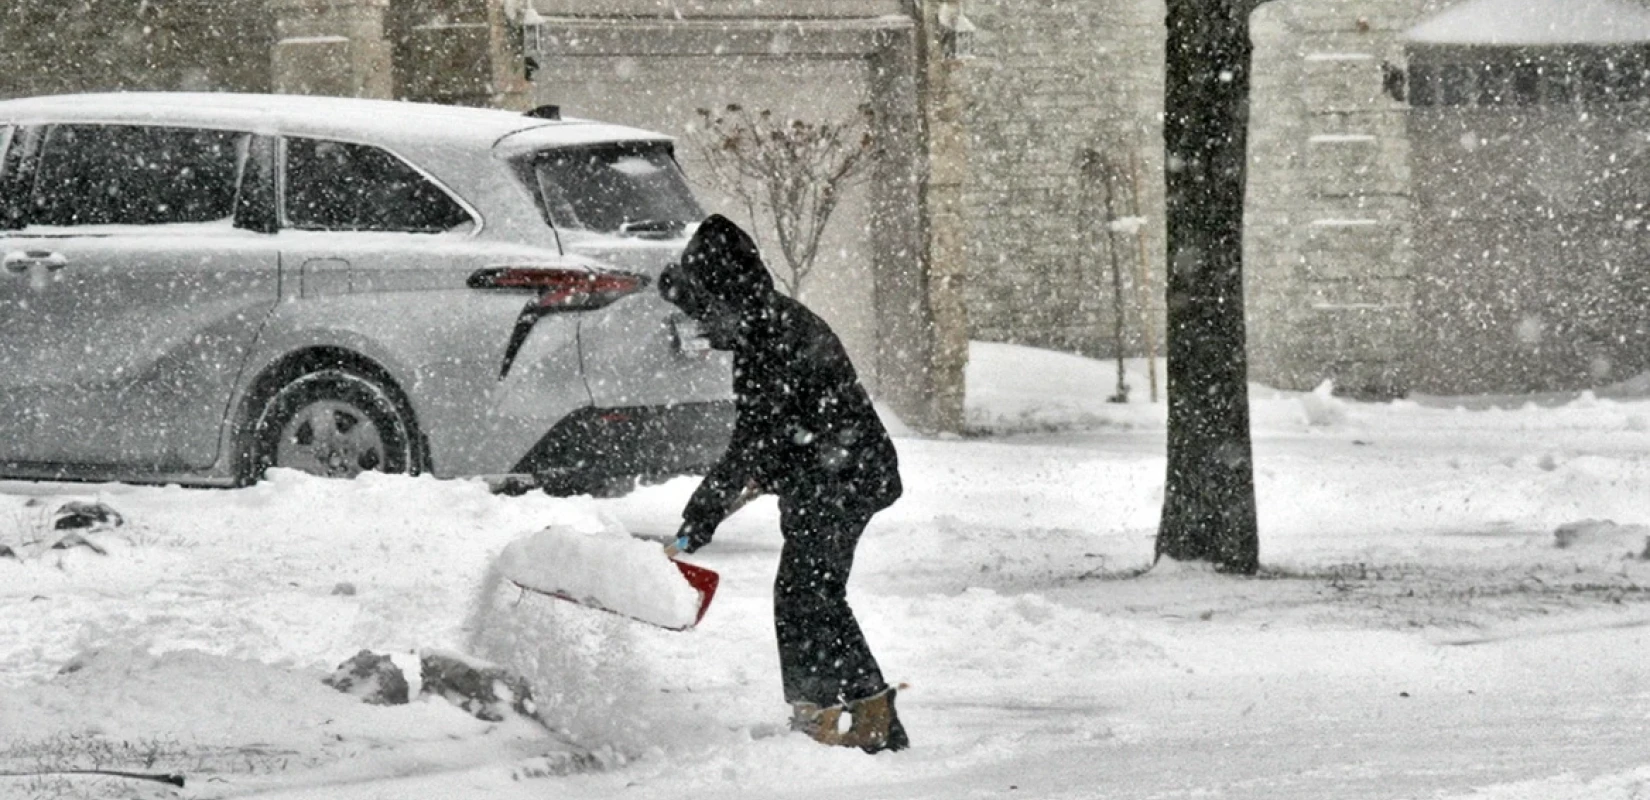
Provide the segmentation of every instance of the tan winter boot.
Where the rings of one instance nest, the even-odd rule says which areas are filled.
[[[850,730],[841,736],[840,745],[859,748],[872,755],[885,750],[899,751],[909,747],[909,739],[898,717],[895,707],[896,688],[890,687],[870,697],[849,703],[848,710],[852,718]]]
[[[801,732],[820,743],[831,746],[836,746],[844,744],[842,740],[844,735],[840,730],[840,720],[845,708],[841,705],[823,707],[810,702],[792,703],[791,730]]]

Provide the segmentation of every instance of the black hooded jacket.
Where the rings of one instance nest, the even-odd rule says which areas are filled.
[[[839,339],[819,317],[797,302],[777,292],[750,236],[726,218],[715,214],[702,223],[685,250],[680,267],[672,268],[660,283],[665,296],[706,327],[733,333],[710,337],[714,348],[732,350],[737,416],[729,447],[685,506],[682,535],[689,537],[689,551],[706,543],[748,485],[779,496],[783,504],[813,512],[867,517],[895,501],[902,492],[895,449]]]

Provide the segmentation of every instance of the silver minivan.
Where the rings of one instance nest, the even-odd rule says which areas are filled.
[[[241,485],[274,466],[345,478],[366,471],[490,477],[504,485],[593,492],[630,479],[696,471],[720,455],[732,421],[730,366],[651,285],[703,216],[664,135],[563,117],[551,106],[523,113],[372,100],[216,93],[115,93],[0,100],[0,478]]]

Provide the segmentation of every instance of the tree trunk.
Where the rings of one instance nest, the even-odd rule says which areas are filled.
[[[1168,270],[1166,274],[1168,423],[1166,490],[1156,549],[1158,558],[1211,562],[1222,571],[1252,575],[1258,568],[1259,554],[1248,402],[1242,267],[1242,233],[1251,48],[1247,18],[1255,0],[1168,0],[1165,117]]]

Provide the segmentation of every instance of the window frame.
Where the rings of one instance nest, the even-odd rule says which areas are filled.
[[[486,225],[485,218],[474,205],[433,174],[392,147],[382,143],[346,137],[288,132],[275,137],[275,220],[278,229],[318,234],[336,233],[375,234],[407,234],[461,236],[473,238],[481,234]],[[457,205],[470,219],[470,229],[461,233],[421,231],[318,228],[302,227],[294,224],[290,218],[288,201],[290,193],[289,151],[291,142],[296,139],[309,140],[372,148],[388,155],[415,173]]]
[[[686,198],[694,205],[697,218],[702,219],[706,212],[699,198],[693,193],[691,180],[676,155],[674,143],[655,139],[618,139],[609,141],[595,141],[535,148],[510,159],[512,170],[523,187],[531,196],[542,222],[552,230],[607,235],[634,236],[647,239],[648,234],[628,234],[621,230],[606,230],[569,225],[559,217],[561,210],[554,208],[541,183],[540,174],[540,162],[550,155],[581,151],[609,150],[640,155],[656,150],[669,162],[685,193]],[[575,219],[579,217],[578,209],[570,207],[569,211]],[[683,220],[684,225],[691,226],[696,219]]]
[[[21,149],[13,166],[11,156],[13,143],[18,141],[22,138],[19,132],[25,127],[14,123],[0,124],[0,231],[20,230],[23,226],[21,210],[14,211],[15,203],[11,196],[15,190],[17,182],[17,175],[8,175],[6,170],[9,164],[21,172],[25,166]]]
[[[1408,93],[1405,101],[1412,108],[1446,107],[1499,108],[1572,108],[1650,101],[1650,44],[1627,46],[1595,45],[1530,48],[1487,46],[1448,46],[1411,50],[1405,71]]]
[[[24,189],[23,208],[19,216],[19,230],[36,224],[28,200],[39,189],[40,167],[48,150],[52,132],[60,128],[147,129],[225,134],[237,139],[232,191],[229,200],[229,212],[226,216],[207,221],[144,223],[123,222],[44,226],[54,234],[73,232],[85,235],[102,235],[116,231],[127,232],[152,228],[157,230],[182,226],[209,224],[227,220],[233,229],[259,231],[242,217],[242,196],[247,191],[246,178],[259,134],[238,127],[153,120],[52,119],[20,127],[21,137],[14,135],[14,141],[22,138],[29,146],[30,151],[23,154],[27,185]]]

